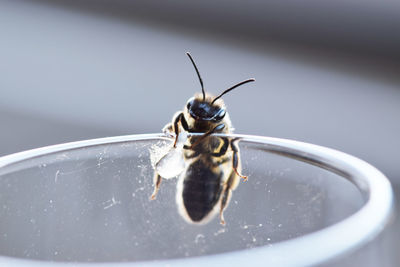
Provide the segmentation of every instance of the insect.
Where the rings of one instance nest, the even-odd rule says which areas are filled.
[[[180,174],[177,189],[177,201],[181,215],[188,221],[194,223],[207,223],[219,210],[220,224],[225,224],[223,213],[229,203],[232,192],[238,185],[240,177],[246,181],[248,177],[241,174],[240,152],[237,143],[238,139],[225,137],[212,136],[213,133],[233,133],[232,125],[224,103],[221,97],[232,90],[244,84],[255,81],[255,79],[247,79],[231,87],[215,97],[205,91],[203,82],[198,69],[191,55],[187,52],[188,56],[194,67],[201,85],[202,92],[189,99],[183,111],[179,111],[174,115],[173,120],[164,127],[163,132],[175,134],[175,140],[172,148],[156,164],[154,179],[154,191],[150,199],[155,199],[161,185],[162,177],[169,178]],[[181,142],[180,137],[187,133],[191,136]],[[190,135],[191,133],[202,133],[195,135]]]

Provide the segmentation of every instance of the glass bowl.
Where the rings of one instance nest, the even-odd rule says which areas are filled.
[[[240,138],[239,144],[243,173],[249,177],[248,181],[240,181],[225,212],[226,225],[220,225],[218,215],[206,224],[192,224],[183,219],[178,210],[177,179],[163,180],[156,200],[149,200],[153,190],[153,176],[154,170],[151,159],[154,154],[171,147],[173,139],[162,134],[146,134],[96,139],[45,147],[11,155],[0,158],[0,263],[9,266],[61,265],[88,266],[96,264],[153,266],[158,265],[186,266],[192,264],[242,266],[247,264],[265,266],[303,266],[332,263],[377,240],[391,216],[393,199],[391,185],[382,173],[364,161],[335,150],[295,141],[274,138],[240,135],[230,135],[225,138]],[[220,134],[209,138],[221,138]]]

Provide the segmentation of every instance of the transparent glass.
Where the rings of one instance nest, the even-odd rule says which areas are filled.
[[[391,214],[392,194],[389,182],[379,171],[362,161],[340,152],[317,146],[288,140],[250,136],[238,136],[243,173],[249,177],[248,182],[240,181],[225,212],[226,226],[220,225],[218,215],[209,222],[201,225],[188,223],[179,214],[176,199],[180,197],[176,192],[178,178],[163,180],[156,200],[149,200],[153,189],[153,179],[154,169],[150,159],[154,154],[172,146],[172,139],[159,134],[116,137],[84,141],[37,149],[0,158],[0,263],[24,264],[29,263],[44,264],[40,261],[85,263],[89,262],[136,263],[140,265],[205,263],[245,264],[306,265],[323,263],[350,252],[370,242],[382,231]]]

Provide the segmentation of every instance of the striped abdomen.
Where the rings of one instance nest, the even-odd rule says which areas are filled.
[[[219,200],[222,188],[221,183],[223,172],[217,168],[218,172],[214,172],[203,163],[202,160],[197,160],[190,164],[184,174],[183,181],[182,195],[183,205],[190,219],[194,222],[199,222],[205,218],[213,209]]]

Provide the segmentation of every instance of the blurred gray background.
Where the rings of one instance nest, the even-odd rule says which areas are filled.
[[[400,186],[399,152],[400,148],[400,3],[396,1],[374,1],[342,0],[331,2],[313,0],[300,2],[292,0],[268,1],[175,1],[84,0],[80,1],[45,0],[17,1],[0,0],[0,156],[46,145],[99,137],[138,133],[158,132],[200,87],[195,72],[184,52],[190,51],[195,58],[205,83],[206,90],[215,94],[246,78],[255,77],[257,82],[242,87],[224,97],[237,133],[263,135],[300,140],[337,149],[352,154],[373,164],[387,175],[398,193]],[[400,241],[399,232],[395,226],[393,236]]]

